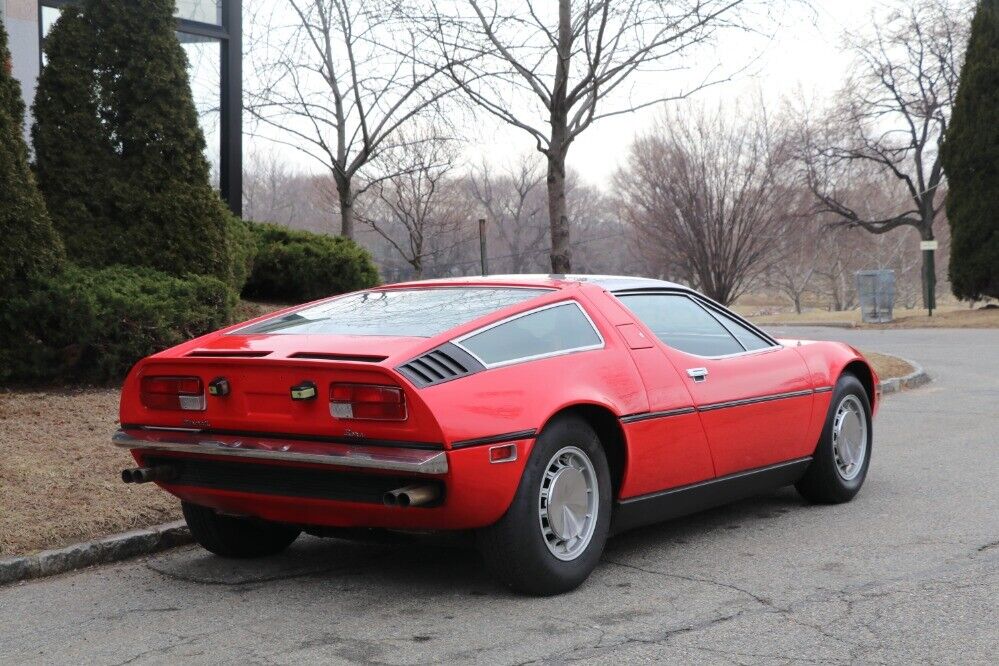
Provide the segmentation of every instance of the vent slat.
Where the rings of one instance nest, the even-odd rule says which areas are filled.
[[[440,350],[435,350],[426,355],[445,365],[451,370],[453,374],[463,374],[467,373],[467,369],[447,354]]]
[[[404,365],[401,367],[412,373],[418,377],[424,382],[430,384],[434,383],[434,379],[423,372],[418,368],[411,362]]]
[[[425,374],[436,376],[437,379],[444,379],[447,377],[424,361],[423,356],[412,361],[410,365],[419,367]]]
[[[438,347],[425,352],[421,355],[408,361],[397,368],[420,388],[432,386],[456,379],[485,370],[484,366],[476,359],[461,348],[451,343],[446,343]]]
[[[432,367],[443,377],[452,377],[457,374],[453,369],[446,364],[438,360],[431,354],[427,354],[418,359],[422,362]]]

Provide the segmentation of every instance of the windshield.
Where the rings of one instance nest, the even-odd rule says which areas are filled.
[[[231,333],[239,335],[266,334],[303,334],[430,337],[508,306],[542,295],[546,290],[515,288],[470,288],[437,288],[402,290],[367,291],[332,299],[316,305],[239,329]]]

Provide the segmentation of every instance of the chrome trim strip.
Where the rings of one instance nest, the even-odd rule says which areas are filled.
[[[449,470],[446,452],[404,448],[378,447],[292,440],[273,438],[213,435],[175,431],[119,430],[111,437],[114,446],[133,450],[166,451],[196,455],[221,456],[383,470],[422,474],[445,474]]]
[[[766,402],[810,395],[814,392],[812,389],[802,390],[741,399],[703,405],[697,407],[698,411],[711,411],[719,409],[742,406]]]
[[[818,393],[831,392],[834,388],[833,386],[827,386],[823,387],[819,387],[812,390],[816,393]]]
[[[518,313],[467,333],[449,341],[471,356],[485,367],[489,369],[573,353],[604,348],[606,343],[603,337],[587,311],[577,300],[571,299],[560,301]],[[538,312],[558,307],[573,305],[578,308],[590,325],[599,340],[599,344],[590,345],[512,359],[495,363],[487,363],[460,342],[496,327]]]
[[[695,413],[697,410],[693,407],[685,407],[662,411],[634,414],[622,417],[619,420],[623,423],[632,423],[642,421]]]

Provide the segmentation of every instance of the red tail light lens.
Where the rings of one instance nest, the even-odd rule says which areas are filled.
[[[393,421],[404,421],[407,417],[407,409],[404,392],[400,387],[391,386],[339,383],[330,386],[330,414],[336,418],[347,419]]]
[[[206,409],[206,403],[202,381],[197,377],[150,376],[141,378],[140,387],[140,396],[142,404],[149,409],[169,410],[202,411]]]

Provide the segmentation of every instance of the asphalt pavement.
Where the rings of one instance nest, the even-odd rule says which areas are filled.
[[[934,377],[930,385],[886,398],[876,424],[872,466],[865,487],[851,504],[810,507],[789,488],[699,515],[621,535],[610,542],[601,565],[579,591],[543,600],[517,596],[496,586],[483,571],[475,551],[459,540],[435,538],[400,544],[367,544],[302,537],[285,555],[254,562],[224,561],[191,546],[128,562],[0,588],[0,664],[249,663],[430,663],[639,662],[768,664],[773,663],[997,663],[999,649],[999,330],[875,330],[773,329],[779,336],[835,339],[913,359]]]

